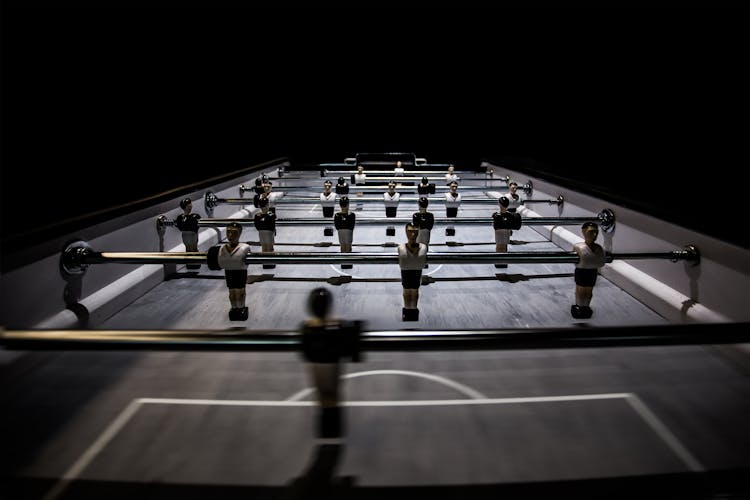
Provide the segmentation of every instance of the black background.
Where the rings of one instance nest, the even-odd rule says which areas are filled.
[[[483,159],[511,159],[630,199],[634,208],[750,248],[750,220],[748,7],[746,3],[625,4],[603,7],[573,5],[495,8],[344,8],[272,9],[230,7],[26,7],[3,4],[3,104],[2,225],[4,242],[19,242],[18,235],[73,217],[283,155],[295,161],[339,161],[360,151],[411,151],[434,162],[451,161],[460,167],[477,165]]]

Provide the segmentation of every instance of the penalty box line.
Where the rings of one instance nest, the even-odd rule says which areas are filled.
[[[539,403],[623,399],[661,439],[670,449],[692,472],[703,472],[705,468],[678,439],[634,393],[605,393],[595,394],[531,397],[468,399],[433,400],[356,401],[342,402],[343,407],[398,407],[439,406],[471,406],[482,405]],[[170,398],[137,398],[132,400],[69,468],[43,498],[43,500],[56,500],[72,481],[76,479],[95,458],[126,425],[143,405],[151,404],[264,407],[303,407],[318,406],[315,401],[236,400]]]

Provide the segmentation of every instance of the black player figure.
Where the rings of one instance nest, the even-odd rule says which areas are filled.
[[[184,198],[180,203],[180,207],[184,212],[177,216],[174,223],[177,228],[182,232],[182,240],[186,248],[186,252],[199,252],[198,243],[199,239],[198,232],[198,222],[201,218],[199,214],[192,212],[192,200],[189,198]],[[190,270],[200,269],[200,264],[187,264],[186,268]]]
[[[349,193],[349,186],[344,177],[339,177],[338,180],[336,187],[335,185],[335,190],[336,194],[341,195],[348,195]]]
[[[360,361],[358,344],[361,327],[360,322],[342,321],[330,316],[333,300],[332,294],[324,287],[312,289],[308,299],[308,310],[313,315],[302,324],[301,331],[302,355],[308,363],[309,370],[317,395],[319,410],[317,418],[317,434],[320,439],[341,438],[344,434],[344,416],[340,405],[341,383],[341,362],[347,357],[354,361]]]
[[[422,177],[421,182],[417,187],[417,191],[419,195],[435,194],[435,183],[429,183],[428,177]]]
[[[343,254],[352,252],[352,246],[353,232],[356,220],[356,214],[349,212],[349,198],[346,196],[342,196],[339,201],[341,211],[336,213],[334,217],[334,225],[337,231],[340,245],[340,250]],[[341,269],[352,269],[352,264],[342,264]]]
[[[270,253],[274,252],[274,245],[276,230],[276,214],[269,210],[269,198],[261,197],[259,201],[259,205],[260,211],[254,215],[254,225],[258,232],[262,253]],[[275,264],[263,264],[263,269],[272,269],[276,267]]]
[[[420,210],[412,215],[412,222],[419,230],[416,242],[428,245],[430,244],[431,231],[434,226],[434,214],[426,210],[430,204],[428,198],[423,196],[419,198],[418,205]]]
[[[265,192],[265,189],[263,185],[263,179],[259,177],[255,179],[254,184],[253,190],[257,196]]]
[[[492,217],[493,221],[493,227],[495,231],[496,248],[496,252],[507,252],[508,245],[513,229],[520,229],[522,221],[520,214],[510,212],[508,208],[509,202],[508,197],[502,196],[498,199],[499,211],[494,213]],[[495,268],[508,268],[507,264],[495,264]]]

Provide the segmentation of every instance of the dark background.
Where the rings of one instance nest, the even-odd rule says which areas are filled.
[[[284,155],[295,161],[339,161],[360,151],[411,151],[434,162],[451,161],[462,167],[476,166],[484,158],[532,167],[579,182],[626,200],[625,204],[739,245],[750,247],[749,82],[748,11],[746,2],[703,2],[664,4],[659,2],[596,7],[583,5],[489,8],[317,8],[313,9],[92,7],[21,7],[28,4],[3,3],[2,36],[2,235],[6,251],[24,247],[25,234],[57,222]]]

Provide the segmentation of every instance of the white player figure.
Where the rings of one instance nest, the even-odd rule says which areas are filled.
[[[595,242],[599,233],[598,225],[593,222],[586,222],[580,227],[585,241],[574,244],[573,250],[579,255],[579,261],[576,266],[574,276],[576,287],[575,294],[576,304],[571,307],[571,315],[577,319],[587,319],[591,317],[593,312],[590,306],[593,294],[593,288],[597,279],[598,271],[605,263],[605,253],[603,248]]]
[[[323,216],[327,218],[333,217],[337,198],[337,194],[331,190],[332,188],[332,183],[329,179],[324,182],[324,189],[320,196],[320,201],[322,208]]]
[[[264,192],[261,196],[266,198],[268,201],[268,207],[269,211],[275,214],[276,211],[275,200],[285,195],[284,192],[272,192],[273,185],[272,181],[266,180],[263,185],[264,187]]]
[[[509,193],[505,194],[509,201],[508,209],[511,213],[515,213],[519,209],[523,203],[523,199],[520,193],[518,193],[518,185],[515,181],[511,181],[508,185]]]
[[[401,278],[403,290],[403,296],[404,306],[402,309],[402,321],[419,321],[419,309],[417,308],[419,296],[419,288],[421,284],[422,271],[427,263],[427,253],[428,249],[427,245],[417,242],[419,228],[410,222],[405,225],[407,242],[399,245],[398,248],[399,266],[401,271]]]
[[[445,197],[446,217],[451,218],[457,217],[458,209],[461,204],[461,195],[458,191],[458,183],[454,181],[449,184],[450,188],[448,192],[445,193]],[[455,228],[451,225],[446,228],[446,235],[451,236],[455,235]]]
[[[402,168],[402,163],[401,161],[397,161],[394,170],[394,176],[404,176],[405,171],[403,167]]]
[[[446,216],[452,218],[457,217],[458,209],[461,204],[461,195],[458,191],[458,183],[454,181],[450,183],[450,187],[449,191],[445,193]]]
[[[251,253],[251,245],[238,241],[243,230],[240,224],[235,222],[228,224],[226,230],[226,243],[220,246],[218,254],[218,265],[225,270],[225,279],[229,292],[229,299],[231,307],[228,318],[233,321],[244,321],[248,319],[248,309],[245,304],[246,299],[247,265],[244,258]]]
[[[366,183],[366,174],[363,169],[363,167],[360,163],[357,168],[357,172],[354,176],[354,179],[355,185],[365,185]]]
[[[448,167],[448,172],[445,176],[445,181],[446,185],[450,185],[453,182],[458,182],[459,178],[458,175],[455,174],[454,170],[455,170],[453,165],[452,165]]]
[[[388,185],[388,191],[383,194],[384,203],[385,207],[386,217],[396,217],[400,198],[400,194],[395,191],[396,187],[395,181],[390,181]]]

